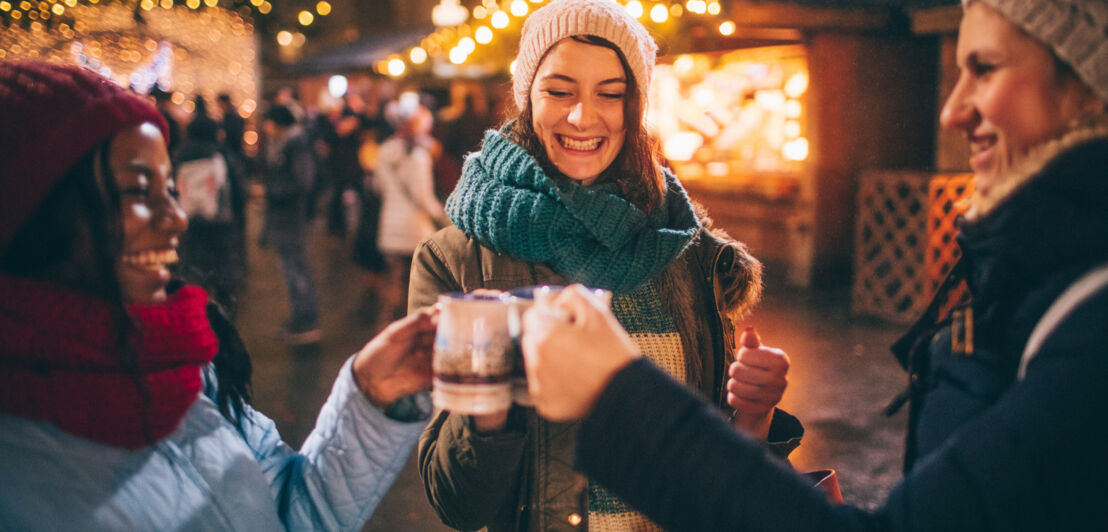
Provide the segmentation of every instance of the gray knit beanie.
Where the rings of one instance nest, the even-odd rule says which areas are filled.
[[[645,101],[658,48],[653,39],[642,24],[628,13],[622,5],[611,0],[554,0],[529,16],[524,23],[514,72],[513,85],[514,98],[518,108],[522,110],[528,101],[530,89],[540,61],[548,49],[562,39],[577,35],[593,35],[608,40],[618,47],[628,62],[643,100]]]
[[[1108,0],[978,0],[991,7],[1036,39],[1050,48],[1060,58],[1072,67],[1079,78],[1087,84],[1103,101],[1108,102]],[[964,6],[974,0],[963,0]]]

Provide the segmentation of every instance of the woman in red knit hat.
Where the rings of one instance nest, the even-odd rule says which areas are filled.
[[[177,200],[166,145],[166,124],[154,107],[96,74],[73,67],[24,62],[0,64],[0,181],[3,193],[0,197],[0,528],[16,530],[219,530],[360,529],[402,467],[429,413],[429,353],[434,327],[434,313],[425,310],[393,324],[346,362],[310,436],[299,453],[282,442],[271,420],[249,407],[250,363],[236,330],[201,288],[170,280],[178,242],[188,222]]]

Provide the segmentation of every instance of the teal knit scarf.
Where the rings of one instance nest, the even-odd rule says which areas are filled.
[[[446,202],[446,211],[453,223],[465,233],[495,250],[524,261],[545,263],[569,281],[623,293],[631,290],[660,272],[687,247],[700,225],[686,194],[674,175],[665,171],[667,190],[662,206],[647,214],[619,195],[619,186],[613,183],[583,186],[564,178],[554,179],[547,176],[538,162],[521,147],[498,132],[489,130],[486,134],[481,151],[466,159],[460,181]]]

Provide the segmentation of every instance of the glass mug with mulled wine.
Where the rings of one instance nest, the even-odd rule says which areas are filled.
[[[449,293],[438,296],[440,312],[432,359],[433,379],[432,399],[435,407],[461,414],[480,415],[508,410],[513,402],[526,406],[531,406],[520,343],[523,312],[535,304],[544,305],[559,293],[564,287],[543,285],[516,289],[506,293],[487,290],[465,293]],[[611,293],[601,289],[591,289],[591,293],[610,306]]]

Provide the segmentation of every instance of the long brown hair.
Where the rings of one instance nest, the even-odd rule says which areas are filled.
[[[622,65],[626,79],[630,80],[624,98],[624,123],[626,131],[624,144],[611,165],[602,172],[597,182],[616,182],[625,198],[642,210],[649,213],[661,205],[666,186],[659,164],[658,148],[655,141],[645,128],[645,95],[640,93],[632,71],[624,55],[614,43],[593,35],[577,35],[570,38],[583,43],[607,48],[615,51]],[[520,145],[539,161],[547,172],[558,176],[562,175],[549,160],[539,138],[533,127],[532,106],[528,97],[526,106],[505,125],[510,139]],[[539,61],[539,66],[550,51],[551,46]]]

